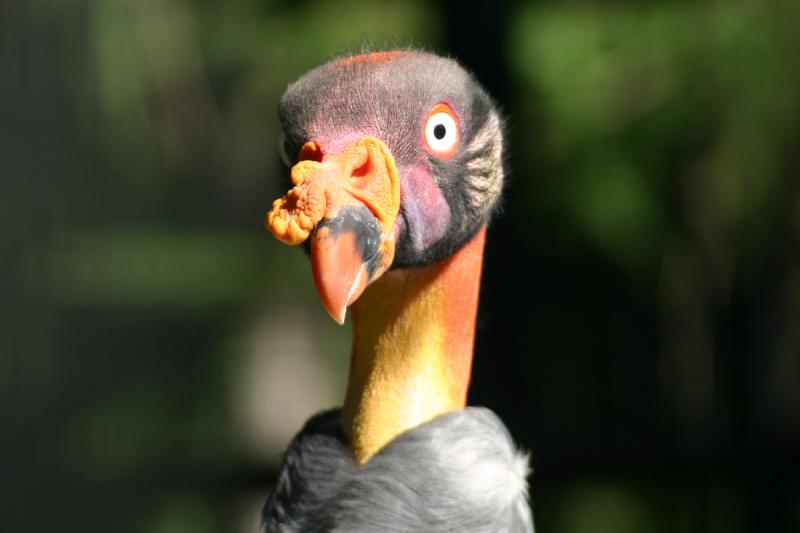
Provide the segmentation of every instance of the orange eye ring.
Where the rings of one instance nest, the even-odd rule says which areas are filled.
[[[429,111],[422,129],[423,146],[428,153],[440,159],[450,159],[457,153],[460,143],[460,122],[457,115],[448,104],[441,102],[434,105]]]

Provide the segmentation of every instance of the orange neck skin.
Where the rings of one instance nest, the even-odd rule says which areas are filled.
[[[348,386],[342,417],[343,426],[351,441],[351,451],[360,466],[399,434],[446,413],[464,409],[470,376],[485,234],[485,226],[461,249],[449,258],[427,266],[389,271],[369,286],[352,307],[354,337]]]

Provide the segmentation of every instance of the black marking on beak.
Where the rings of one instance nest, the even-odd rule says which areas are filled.
[[[317,231],[323,227],[328,228],[331,238],[336,239],[340,235],[348,231],[354,233],[356,237],[357,252],[365,265],[370,279],[373,279],[382,259],[380,250],[381,238],[381,227],[377,219],[366,206],[345,206],[333,219],[324,219],[317,227]]]

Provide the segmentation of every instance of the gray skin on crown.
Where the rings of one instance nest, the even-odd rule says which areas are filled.
[[[313,417],[288,448],[277,485],[263,511],[263,532],[420,532],[498,532],[521,533],[534,531],[527,496],[528,461],[526,456],[518,452],[502,422],[489,409],[472,407],[460,412],[449,413],[401,434],[362,467],[356,467],[341,428],[340,409],[324,412]]]
[[[393,267],[421,265],[448,257],[466,243],[489,219],[500,197],[504,174],[502,121],[494,103],[477,81],[454,60],[423,52],[409,50],[388,61],[333,61],[311,70],[290,86],[281,100],[279,113],[285,136],[285,152],[295,158],[304,142],[315,141],[322,145],[323,151],[339,152],[345,144],[365,135],[377,136],[389,147],[398,166],[403,194],[398,224],[400,232]],[[461,137],[458,152],[451,159],[440,159],[425,152],[422,141],[424,123],[432,107],[439,102],[447,102],[459,117]],[[430,235],[441,233],[414,213],[410,203],[425,204],[425,193],[412,199],[409,184],[413,171],[432,180],[441,192],[449,209],[449,222],[442,236],[429,243]]]

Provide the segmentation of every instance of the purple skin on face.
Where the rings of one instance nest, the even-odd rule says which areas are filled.
[[[396,232],[398,237],[405,234],[408,238],[416,252],[421,252],[431,245],[439,241],[446,233],[451,217],[450,209],[441,191],[430,175],[429,167],[426,162],[421,161],[402,172],[400,181],[401,197],[400,215],[396,223]]]

